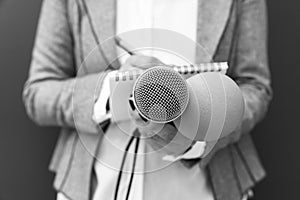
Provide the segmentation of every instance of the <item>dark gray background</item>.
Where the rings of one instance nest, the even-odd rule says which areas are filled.
[[[26,116],[21,98],[22,88],[27,75],[41,0],[6,0],[0,4],[0,63],[1,67],[0,76],[0,129],[1,133],[0,142],[0,200],[40,200],[55,200],[55,193],[52,187],[53,176],[47,169],[48,163],[52,153],[57,136],[57,129],[51,128],[41,128],[34,125]],[[299,96],[300,62],[299,48],[300,14],[299,10],[300,2],[295,0],[288,0],[284,1],[269,1],[270,29],[270,62],[273,78],[273,86],[275,94],[268,116],[264,122],[257,127],[253,133],[259,151],[269,176],[255,188],[255,200],[269,199],[276,200],[299,198],[299,192],[300,178],[299,174],[300,164],[299,157],[300,147],[299,143],[300,135],[298,127],[300,122],[298,117],[300,100]]]

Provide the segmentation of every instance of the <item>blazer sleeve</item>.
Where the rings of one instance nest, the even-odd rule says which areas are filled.
[[[245,113],[241,125],[231,134],[227,137],[222,138],[215,144],[208,144],[207,146],[209,153],[203,160],[203,164],[205,165],[217,151],[229,145],[238,141],[242,135],[250,132],[258,122],[262,120],[266,114],[269,103],[272,97],[272,92],[270,84],[270,73],[268,65],[267,52],[267,17],[266,4],[265,0],[240,0],[241,4],[239,12],[235,44],[229,74],[237,83],[242,91],[245,103]]]
[[[95,92],[96,87],[101,88],[102,81],[107,72],[103,72],[95,74],[90,74],[79,77],[76,77],[76,70],[74,58],[74,47],[71,29],[69,23],[66,0],[44,0],[39,21],[32,57],[28,80],[26,81],[23,92],[23,100],[28,114],[33,121],[40,125],[68,127],[69,128],[75,128],[79,131],[86,133],[97,133],[97,128],[92,119],[93,106],[95,101],[94,97],[98,96]]]

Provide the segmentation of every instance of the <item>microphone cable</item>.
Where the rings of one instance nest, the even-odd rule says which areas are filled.
[[[124,152],[119,172],[114,195],[114,200],[117,200],[118,196],[119,189],[121,181],[122,175],[123,170],[127,155],[130,147],[134,139],[136,138],[136,142],[134,152],[134,157],[132,167],[131,174],[127,191],[125,200],[128,200],[129,198],[130,193],[133,180],[136,163],[138,150],[139,146],[140,138],[140,134],[138,130],[137,129],[133,132],[135,133],[130,137],[130,139],[125,148],[125,152]]]
[[[140,140],[139,133],[138,131],[135,132],[139,135],[134,137],[136,137],[136,143],[134,153],[134,157],[132,169],[131,174],[130,180],[128,188],[126,198],[124,199],[128,200],[129,198],[131,187],[133,180],[135,169],[136,164],[137,156],[139,145]]]

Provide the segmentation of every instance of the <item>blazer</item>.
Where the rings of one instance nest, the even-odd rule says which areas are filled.
[[[94,154],[101,139],[102,135],[92,120],[93,105],[100,90],[104,78],[108,71],[120,68],[119,63],[113,59],[117,57],[115,40],[106,40],[115,34],[116,6],[116,0],[44,0],[40,16],[28,79],[24,85],[23,98],[28,115],[39,125],[56,126],[62,127],[49,169],[56,173],[54,184],[55,189],[73,200],[87,200],[91,198],[91,176],[94,163]],[[199,0],[199,9],[197,31],[197,41],[204,46],[211,56],[205,61],[228,61],[230,66],[227,74],[237,82],[244,96],[245,102],[245,113],[240,127],[230,136],[220,139],[212,149],[208,155],[196,164],[206,169],[213,191],[216,200],[240,200],[245,192],[251,188],[266,175],[261,164],[249,133],[257,123],[263,119],[272,96],[267,56],[267,31],[266,4],[264,0]],[[85,57],[101,42],[99,50],[90,61],[90,66],[83,71],[81,65]],[[198,62],[203,62],[203,55],[199,49],[196,56]],[[93,25],[94,29],[90,25],[90,21]]]

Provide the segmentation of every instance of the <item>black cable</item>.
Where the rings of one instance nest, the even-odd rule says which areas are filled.
[[[131,136],[131,137],[125,149],[125,150],[122,160],[119,173],[118,176],[116,187],[115,189],[114,200],[117,200],[119,188],[122,175],[122,170],[123,172],[124,165],[127,155],[129,149],[135,137],[133,136]]]
[[[126,158],[130,147],[134,139],[136,138],[136,143],[134,153],[134,158],[133,163],[130,180],[129,183],[128,190],[127,188],[126,200],[128,200],[130,193],[131,188],[133,180],[134,173],[136,164],[138,150],[139,146],[140,138],[139,139],[140,134],[138,130],[135,130],[134,134],[131,137],[126,147],[125,146],[125,151],[123,156],[121,166],[120,165],[120,170],[118,176],[115,192],[114,196],[114,200],[117,200],[118,194],[119,189],[122,176],[122,174]]]
[[[135,147],[134,156],[133,164],[132,168],[131,175],[128,188],[126,196],[126,200],[130,199],[129,198],[131,188],[133,180],[135,169],[137,157],[138,149],[140,140],[139,135],[138,135],[136,139],[136,143]],[[138,132],[137,130],[136,132]]]

